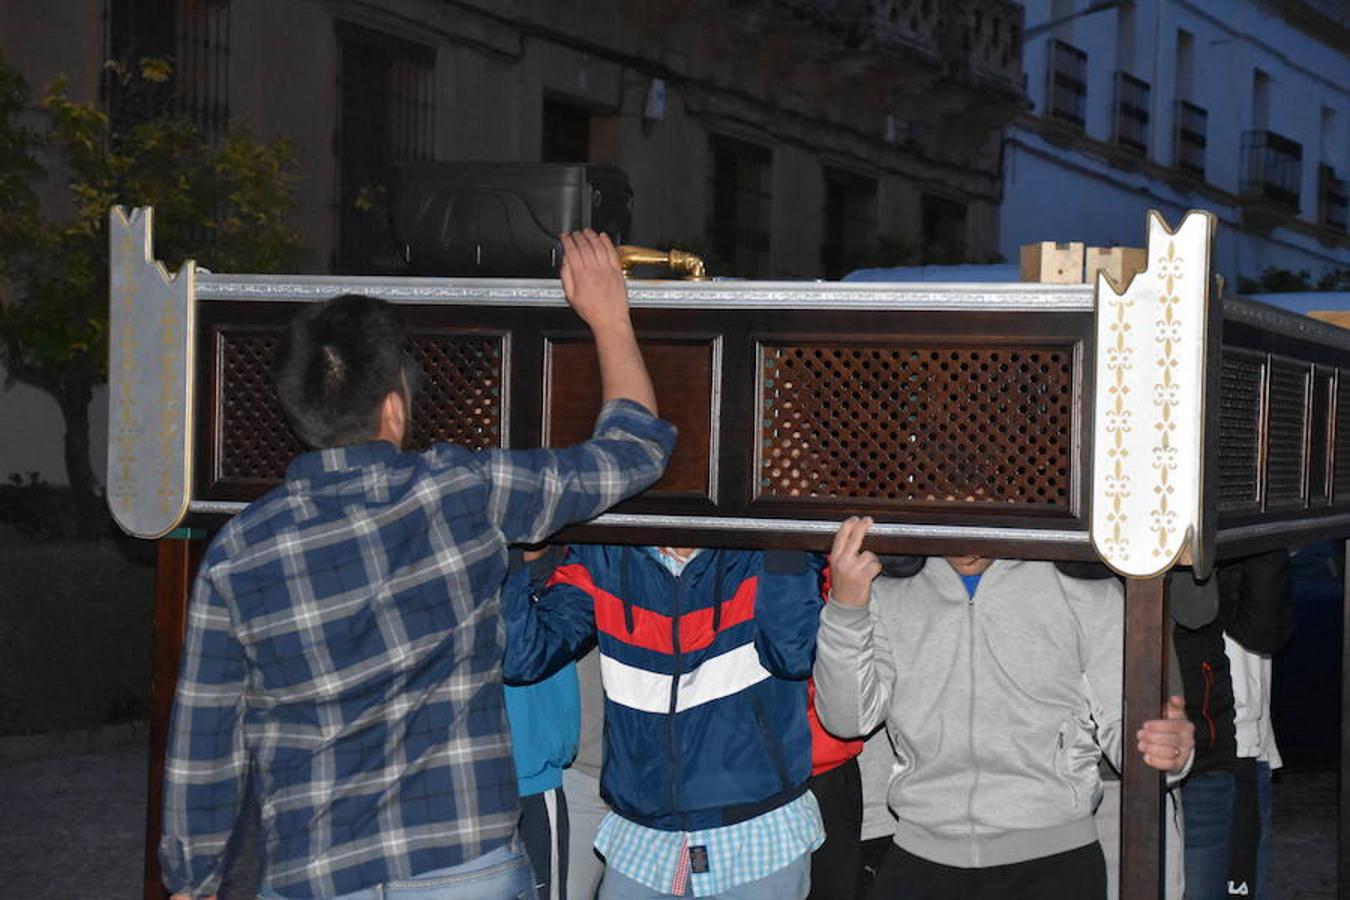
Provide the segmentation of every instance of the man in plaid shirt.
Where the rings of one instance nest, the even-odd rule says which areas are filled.
[[[654,416],[655,398],[633,334],[618,256],[606,237],[587,231],[564,236],[564,293],[595,336],[605,401],[591,441],[563,450],[470,452],[454,445],[438,445],[423,454],[404,452],[414,375],[405,334],[391,306],[352,294],[305,309],[280,343],[274,374],[279,398],[297,434],[317,450],[294,459],[283,484],[228,523],[208,548],[194,587],[165,767],[164,828],[159,849],[166,887],[177,897],[209,897],[219,888],[224,850],[249,776],[259,796],[264,840],[262,897],[346,898],[388,896],[500,898],[533,896],[533,878],[515,835],[518,801],[501,680],[504,630],[499,615],[508,544],[539,541],[569,522],[587,519],[656,481],[669,458],[675,430]]]

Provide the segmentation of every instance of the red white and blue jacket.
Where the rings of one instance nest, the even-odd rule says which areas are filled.
[[[706,550],[694,556],[677,578],[644,547],[574,545],[541,592],[531,595],[518,589],[502,599],[507,630],[504,676],[510,681],[527,682],[544,676],[599,642],[605,698],[604,759],[600,793],[625,818],[656,829],[690,831],[744,821],[800,797],[811,773],[811,737],[807,720],[807,680],[813,664],[821,597],[819,572],[814,557],[791,551]]]

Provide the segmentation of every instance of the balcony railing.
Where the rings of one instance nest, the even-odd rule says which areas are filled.
[[[878,33],[893,39],[900,39],[926,46],[935,46],[940,9],[939,4],[930,0],[881,0],[871,5],[873,13],[873,26]]]
[[[1207,110],[1188,101],[1178,100],[1175,105],[1174,124],[1174,165],[1178,168],[1201,178],[1205,177],[1206,165],[1207,131]]]
[[[1020,5],[999,0],[989,0],[983,4],[972,5],[967,12],[969,53],[972,67],[978,73],[1015,86],[1019,94],[1023,91],[1021,66],[1023,11]]]
[[[1320,225],[1343,232],[1347,229],[1347,183],[1345,179],[1338,178],[1333,167],[1324,163],[1319,166],[1319,188],[1318,192],[1319,202],[1318,221]]]
[[[1081,128],[1085,125],[1086,95],[1086,75],[1087,53],[1061,40],[1051,40],[1049,46],[1047,101],[1047,112],[1049,116],[1068,122]]]
[[[1297,142],[1271,131],[1247,131],[1243,133],[1242,162],[1242,192],[1246,197],[1262,199],[1297,210],[1300,204],[1302,146]]]
[[[1144,153],[1148,153],[1150,125],[1150,99],[1151,91],[1149,83],[1122,71],[1117,71],[1115,79],[1114,139],[1117,144]]]

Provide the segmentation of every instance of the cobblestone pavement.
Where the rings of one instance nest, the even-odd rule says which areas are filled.
[[[134,728],[110,746],[72,746],[70,742],[31,743],[16,754],[12,738],[0,742],[0,893],[6,897],[45,898],[103,897],[130,900],[141,896],[147,756],[143,728]],[[1271,895],[1278,900],[1333,900],[1336,896],[1336,773],[1330,768],[1306,767],[1279,772],[1274,788],[1275,844]]]

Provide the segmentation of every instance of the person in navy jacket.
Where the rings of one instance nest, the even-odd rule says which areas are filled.
[[[807,680],[812,668],[821,598],[819,560],[799,552],[574,545],[538,593],[517,591],[503,600],[508,639],[503,675],[515,683],[543,678],[598,642],[605,697],[604,761],[600,791],[613,810],[597,834],[596,847],[608,864],[599,894],[602,900],[685,895],[795,900],[809,891],[809,858],[823,838],[817,802],[806,787],[811,773],[811,738],[807,718]]]

